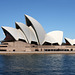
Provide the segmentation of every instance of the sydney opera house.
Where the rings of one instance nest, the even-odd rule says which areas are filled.
[[[40,51],[44,52],[49,51],[47,52],[51,51],[49,52],[54,51],[73,51],[75,48],[75,39],[72,39],[74,40],[68,38],[64,38],[66,42],[66,43],[63,44],[62,42],[63,40],[63,31],[52,31],[48,33],[45,32],[45,31],[39,22],[33,18],[27,15],[25,15],[25,18],[26,24],[24,24],[20,22],[15,22],[15,28],[2,26],[3,31],[5,35],[5,37],[3,41],[1,43],[0,47],[0,51],[15,52],[33,52],[38,51],[42,52]]]

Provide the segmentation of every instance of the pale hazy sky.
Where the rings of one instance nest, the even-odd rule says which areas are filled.
[[[47,33],[51,31],[58,30],[60,30],[64,32],[64,37],[69,37],[67,38],[75,39],[75,0],[0,0],[0,40],[4,39],[4,37],[5,37],[1,28],[1,26],[7,26],[16,28],[15,27],[15,23],[16,21],[19,22],[25,23],[25,19],[24,14],[26,14],[33,17],[34,18],[42,25],[44,29]]]

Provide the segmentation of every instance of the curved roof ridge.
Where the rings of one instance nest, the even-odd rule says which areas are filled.
[[[17,24],[19,26],[21,30],[24,34],[26,38],[27,43],[30,43],[30,32],[28,27],[24,24],[20,22],[15,22],[16,27],[17,29]]]
[[[50,37],[53,42],[51,42],[52,44],[54,42],[55,44],[57,42],[60,46],[62,44],[63,36],[63,32],[61,31],[52,31],[46,34],[48,35],[45,37]]]
[[[12,36],[15,40],[19,40],[19,36],[20,38],[25,40],[23,33],[19,30],[11,27],[8,27],[2,26],[2,29],[4,29],[12,35]]]
[[[70,45],[71,43],[71,45],[75,44],[75,42],[74,44],[75,40],[68,38],[65,37],[64,39],[68,41]]]
[[[27,15],[25,15],[26,22],[27,26],[32,26],[36,34],[38,41],[38,42],[41,46],[43,42],[44,41],[46,32],[45,31],[39,22],[33,18]]]
[[[30,28],[30,33],[31,41],[34,41],[38,43],[38,41],[35,33],[32,27],[30,25],[29,30]]]
[[[24,34],[27,39],[28,43],[32,43],[30,42],[35,40],[38,44],[38,42],[35,35],[34,31],[26,25],[20,22],[14,22],[16,23],[14,24],[19,26],[21,30]],[[16,28],[17,28],[17,27],[16,26]],[[31,34],[32,34],[32,35],[31,36]]]

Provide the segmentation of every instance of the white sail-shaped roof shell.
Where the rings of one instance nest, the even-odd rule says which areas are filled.
[[[74,45],[75,43],[75,39],[65,38],[63,39],[67,40],[70,44],[70,45]]]
[[[26,41],[27,40],[25,36],[21,30],[19,28],[18,31],[18,40],[21,39],[25,40]]]
[[[24,34],[27,39],[27,43],[31,43],[31,41],[39,42],[38,41],[36,35],[32,27],[29,27],[22,23],[18,22],[14,23],[19,26],[21,30]],[[17,26],[16,25],[16,27],[17,27]]]
[[[16,23],[14,24],[19,26],[21,30],[24,34],[26,38],[26,42],[28,43],[32,42],[30,40],[30,31],[28,27],[24,24],[19,22],[14,22]],[[16,27],[17,27],[17,26],[16,25]]]
[[[21,39],[26,40],[26,38],[24,36],[23,32],[21,30],[10,27],[6,27],[2,26],[3,30],[4,29],[12,35],[15,40],[17,40]]]
[[[40,23],[33,18],[27,15],[25,15],[26,22],[29,27],[30,25],[28,25],[27,21],[32,23],[31,24],[31,25],[33,28],[36,34],[38,41],[39,44],[42,45],[43,41],[45,38],[45,34],[46,34],[43,28]],[[27,19],[28,19],[29,20],[27,20]]]
[[[30,40],[33,41],[37,42],[38,44],[38,42],[35,32],[31,26],[29,27],[30,31]]]
[[[62,44],[63,36],[63,32],[61,31],[54,31],[47,33],[45,39],[43,43],[46,42],[53,43],[51,44],[55,43],[58,43],[60,46]]]
[[[52,44],[54,43],[58,43],[57,42],[53,37],[48,34],[46,34],[46,36],[43,42],[43,43],[48,42]]]
[[[73,44],[75,44],[75,39],[73,39]]]

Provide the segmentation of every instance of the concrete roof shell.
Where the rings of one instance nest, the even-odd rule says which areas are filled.
[[[32,26],[36,34],[38,41],[38,42],[41,46],[45,38],[46,33],[44,29],[43,28],[40,23],[33,18],[27,15],[25,15],[26,22],[27,26],[31,26]],[[27,21],[28,21],[28,22],[27,23]],[[29,24],[28,25],[28,23],[29,23]],[[31,24],[32,25],[30,25],[30,24]]]
[[[24,34],[26,38],[26,42],[28,43],[32,42],[30,40],[30,31],[28,27],[24,24],[19,22],[15,22],[16,27],[17,29],[17,24],[19,26],[21,30]]]
[[[39,42],[37,40],[37,38],[34,31],[32,27],[29,27],[22,23],[18,22],[17,22],[14,24],[19,26],[21,30],[24,34],[27,39],[27,43],[31,43],[31,41]],[[17,26],[16,27],[17,29]]]
[[[54,43],[58,43],[60,46],[62,44],[63,36],[63,32],[61,31],[54,31],[47,33],[47,34],[45,38],[44,42]]]
[[[25,41],[26,37],[25,39],[24,35],[21,30],[10,27],[6,27],[2,26],[2,29],[4,29],[12,35],[15,40],[24,39]]]
[[[75,39],[73,39],[73,44],[75,44]]]
[[[27,40],[25,36],[21,30],[20,29],[16,29],[18,30],[18,39],[22,39],[26,41]]]
[[[52,44],[53,43],[57,43],[57,41],[52,37],[48,34],[47,33],[43,42],[43,43],[48,42]]]
[[[30,31],[30,37],[31,41],[34,41],[38,43],[38,42],[35,32],[31,26],[29,27]]]
[[[74,45],[75,43],[75,39],[65,38],[63,39],[67,40],[71,45]]]

